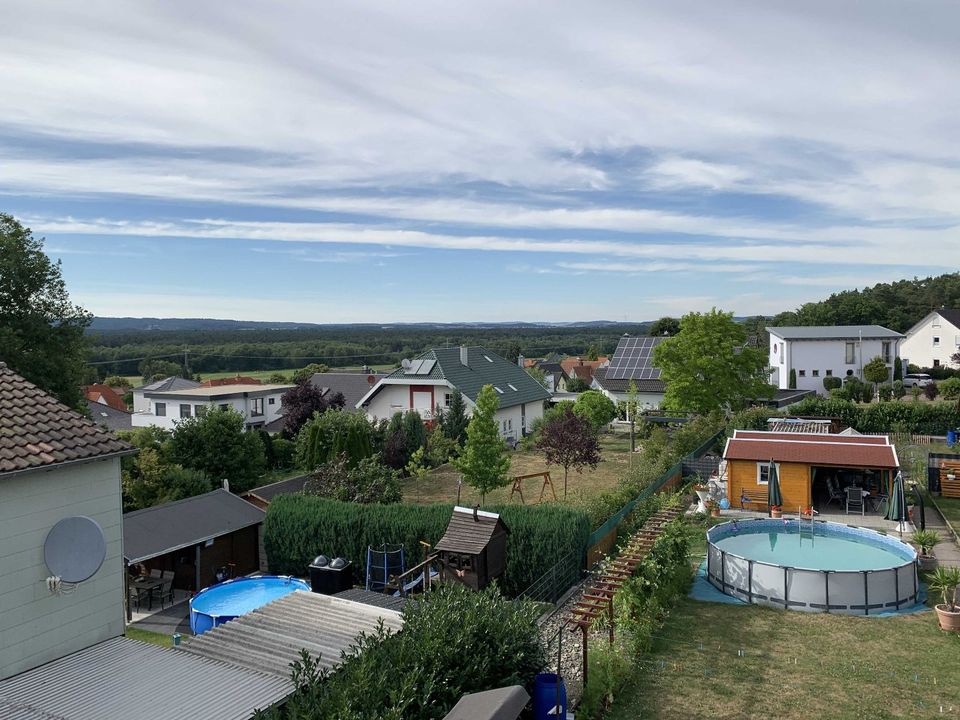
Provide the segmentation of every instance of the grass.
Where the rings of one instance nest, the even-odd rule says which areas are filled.
[[[172,647],[172,638],[165,634],[139,629],[132,627],[128,627],[125,632],[125,636],[131,639],[138,640],[157,645],[168,647]]]
[[[614,488],[630,467],[629,438],[613,435],[602,435],[601,440],[602,462],[594,469],[586,468],[582,474],[571,471],[568,477],[568,500],[573,501]],[[404,501],[414,503],[451,503],[457,501],[457,481],[460,475],[450,463],[431,471],[421,483],[412,478],[403,482]],[[510,477],[549,471],[558,499],[563,501],[563,469],[556,466],[547,466],[541,453],[531,450],[518,450],[507,453],[511,460]],[[522,481],[523,496],[525,504],[535,504],[539,502],[543,481],[541,477]],[[486,495],[485,504],[505,504],[511,502],[510,497],[512,482]],[[479,494],[467,485],[462,485],[460,503],[470,505],[480,502]],[[548,487],[543,501],[552,500],[552,496]],[[512,502],[520,503],[519,497],[514,495]]]
[[[697,602],[686,598],[680,601],[660,631],[653,652],[641,661],[607,717],[611,720],[702,717],[721,718],[804,718],[863,719],[938,717],[941,704],[946,717],[960,717],[960,636],[942,633],[932,612],[888,618],[865,618]]]

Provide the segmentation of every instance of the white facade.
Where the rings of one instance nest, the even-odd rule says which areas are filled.
[[[119,458],[110,458],[7,475],[0,478],[0,679],[25,671],[102,641],[122,635],[124,631],[124,585],[122,551],[122,517]],[[106,557],[100,569],[89,579],[79,584],[68,593],[54,594],[47,588],[46,579],[51,574],[44,561],[43,548],[47,533],[61,519],[78,515],[90,517],[100,525],[106,539]]]
[[[892,379],[895,360],[900,350],[901,336],[889,337],[861,337],[857,335],[846,337],[800,338],[787,339],[777,334],[778,328],[768,328],[770,335],[769,353],[770,383],[779,389],[790,389],[790,369],[796,370],[796,389],[814,391],[822,395],[827,395],[823,382],[825,377],[838,377],[842,380],[852,376],[863,380],[863,366],[879,355],[883,358],[888,368],[888,378]]]
[[[904,360],[904,364],[911,363],[922,368],[945,367],[955,367],[951,360],[951,356],[960,351],[960,328],[935,310],[929,314],[907,332],[906,337],[902,344],[901,354]]]
[[[664,398],[664,393],[642,392],[635,393],[635,400],[639,410],[647,410],[658,409],[662,403]],[[620,403],[627,403],[630,399],[629,394],[609,390],[604,388],[595,378],[591,385],[591,390],[596,390],[602,393],[617,405]]]
[[[279,418],[281,414],[281,399],[284,393],[295,386],[285,385],[230,385],[177,391],[155,392],[144,392],[146,408],[135,411],[132,417],[133,428],[153,426],[172,430],[181,419],[192,417],[212,409],[232,409],[243,415],[247,429],[256,429]]]
[[[372,420],[389,419],[397,412],[417,410],[425,421],[433,420],[437,404],[442,408],[449,407],[454,394],[458,392],[451,384],[443,380],[429,380],[425,379],[414,384],[386,380],[381,382],[379,390],[368,402],[364,408],[368,417]],[[495,417],[503,437],[517,439],[526,434],[535,419],[543,417],[544,407],[543,400],[499,408]],[[471,417],[475,405],[468,397],[463,396],[466,414]]]

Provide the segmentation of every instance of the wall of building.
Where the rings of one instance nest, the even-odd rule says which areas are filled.
[[[664,397],[664,393],[647,393],[637,392],[636,399],[639,408],[644,410],[657,409],[661,406]],[[612,400],[616,404],[628,402],[628,395],[625,393],[612,392],[601,387],[598,383],[594,382],[591,388],[599,391]]]
[[[46,470],[37,470],[0,479],[0,679],[22,672],[97,643],[124,634],[124,591],[122,549],[122,519],[119,459],[110,459]],[[44,561],[43,547],[47,532],[61,519],[77,515],[89,516],[101,526],[106,540],[106,557],[102,566],[92,578],[78,585],[71,594],[54,595],[47,589],[46,578],[51,574]]]
[[[807,507],[811,505],[811,470],[809,465],[797,463],[778,463],[779,477],[784,509],[791,511],[799,507]],[[730,460],[727,467],[728,479],[727,491],[731,507],[739,508],[740,504],[741,490],[746,489],[753,493],[758,491],[766,493],[767,485],[758,484],[757,461]],[[745,504],[744,508],[765,511],[765,505]]]
[[[862,367],[875,357],[883,355],[883,339],[847,340],[781,340],[771,333],[769,351],[769,361],[771,369],[771,381],[780,389],[788,389],[790,384],[790,369],[796,369],[796,389],[812,390],[822,395],[826,393],[823,383],[824,378],[831,375],[843,379],[848,377],[848,371],[852,371],[852,376],[862,379]],[[888,370],[892,380],[893,365],[899,349],[898,339],[889,339],[890,347]],[[846,363],[846,342],[854,342],[854,363]]]
[[[955,353],[960,352],[960,330],[937,314],[927,318],[920,327],[910,333],[902,343],[901,355],[906,363],[912,363],[923,368],[930,368],[936,365],[951,367],[950,357]],[[935,337],[939,339],[938,343],[934,344]]]
[[[133,427],[154,426],[172,430],[181,419],[180,404],[190,405],[191,417],[206,409],[213,409],[226,405],[243,415],[248,426],[254,427],[261,424],[266,424],[280,417],[282,391],[263,396],[264,406],[262,416],[252,416],[253,397],[235,397],[207,399],[175,396],[146,398],[147,408],[143,411],[135,411],[132,417]],[[166,416],[155,415],[157,402],[166,403]],[[274,404],[269,404],[272,398]]]

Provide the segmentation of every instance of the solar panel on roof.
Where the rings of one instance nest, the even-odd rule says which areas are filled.
[[[417,359],[411,361],[409,366],[405,369],[405,374],[410,375],[417,375],[423,363],[423,359]]]
[[[653,350],[664,338],[658,337],[639,336],[641,337],[625,337],[621,339],[607,370],[606,377],[612,379],[653,380],[660,378],[660,370],[652,365],[653,359]]]
[[[424,375],[428,375],[432,370],[436,363],[436,359],[425,359],[423,363],[418,374]]]

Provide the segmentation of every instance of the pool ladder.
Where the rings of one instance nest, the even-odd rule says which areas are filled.
[[[814,515],[812,512],[808,521],[805,521],[803,517],[802,508],[798,508],[798,514],[797,518],[798,522],[798,531],[801,538],[807,537],[812,540],[814,537]],[[806,524],[806,530],[804,527]]]

